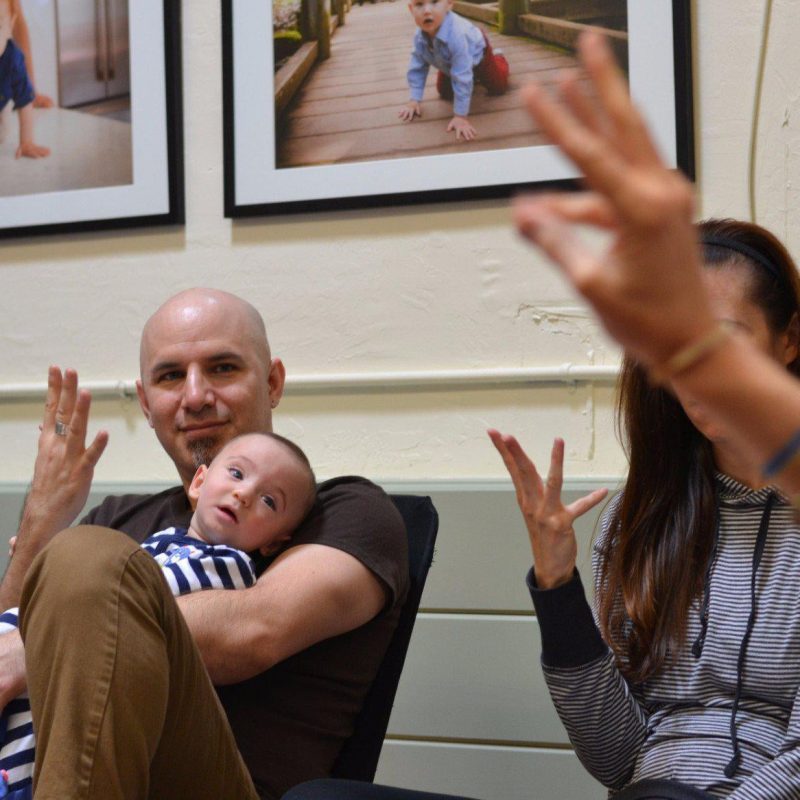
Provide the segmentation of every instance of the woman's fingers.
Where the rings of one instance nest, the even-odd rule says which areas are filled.
[[[596,98],[587,89],[587,79],[585,75],[577,70],[564,70],[557,78],[557,86],[561,99],[569,108],[571,112],[581,124],[599,136],[607,136],[610,131],[610,124]]]
[[[518,467],[515,460],[511,454],[505,440],[505,437],[498,431],[490,428],[487,432],[493,444],[500,455],[516,489],[518,494],[518,500],[521,489],[521,481]]]
[[[528,212],[533,209],[534,215],[539,209],[568,222],[614,230],[619,227],[619,218],[615,210],[608,200],[596,192],[587,191],[574,193],[550,194],[545,193],[520,195],[512,201],[512,213],[514,221],[521,233],[525,234],[525,226]]]
[[[589,494],[575,501],[566,507],[567,512],[571,515],[573,521],[586,513],[598,504],[608,495],[608,488],[600,488],[593,491]]]
[[[540,493],[543,489],[543,482],[534,464],[525,452],[515,437],[505,434],[499,434],[501,440],[515,471],[522,482],[525,489]]]
[[[580,239],[570,223],[565,222],[557,213],[552,212],[546,203],[537,204],[531,203],[526,206],[515,209],[515,221],[520,233],[542,250],[553,261],[559,265],[579,291],[584,291],[598,273],[597,258],[590,248]]]
[[[555,519],[563,514],[562,522],[567,522],[566,527],[570,527],[573,521],[584,514],[603,500],[609,491],[605,488],[600,488],[566,506],[562,504],[561,494],[563,487],[563,464],[565,448],[564,440],[560,438],[555,439],[552,445],[550,467],[544,484],[534,464],[527,456],[515,437],[501,433],[494,429],[489,429],[487,433],[503,459],[517,491],[517,496],[521,506],[527,500],[528,511],[531,511],[531,500],[536,499],[537,510],[546,511],[545,515]]]
[[[556,438],[552,444],[550,466],[545,486],[545,503],[552,507],[561,505],[561,493],[563,482],[564,439]]]
[[[580,37],[578,45],[578,52],[598,97],[599,103],[612,126],[620,149],[634,163],[660,164],[661,160],[645,124],[641,116],[631,101],[628,84],[605,38],[598,33],[588,33]]]
[[[633,221],[647,211],[646,203],[649,184],[631,173],[631,167],[639,167],[645,171],[666,172],[644,121],[630,100],[627,84],[602,36],[587,34],[580,39],[579,51],[597,97],[598,112],[590,111],[589,100],[575,84],[575,78],[566,77],[565,89],[560,98],[553,97],[542,87],[535,84],[524,87],[522,94],[526,106],[548,138],[565,153],[582,172],[588,184],[609,198],[622,216]]]
[[[529,111],[550,141],[561,149],[568,158],[580,169],[589,185],[610,196],[618,196],[626,178],[627,164],[625,158],[602,136],[588,129],[560,102],[554,98],[541,86],[530,84],[522,89],[522,98]]]

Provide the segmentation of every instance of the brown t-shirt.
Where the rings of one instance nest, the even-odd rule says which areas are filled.
[[[287,546],[316,542],[347,552],[368,567],[384,585],[387,606],[372,621],[352,632],[323,641],[247,681],[217,688],[227,714],[239,747],[262,799],[277,800],[290,787],[305,780],[328,776],[343,742],[350,736],[355,719],[393,633],[408,584],[407,539],[402,519],[388,496],[380,488],[361,477],[343,477],[320,483],[315,507]],[[118,529],[140,541],[169,525],[187,526],[192,513],[182,487],[174,487],[158,494],[109,497],[87,515],[83,522]]]

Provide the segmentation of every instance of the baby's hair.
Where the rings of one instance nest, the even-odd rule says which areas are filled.
[[[305,453],[297,444],[285,437],[272,432],[253,432],[238,435],[229,441],[218,454],[218,458],[231,444],[239,439],[249,436],[262,436],[275,441],[280,444],[291,453],[304,471],[306,480],[306,489],[302,498],[302,511],[301,522],[311,510],[316,500],[316,478],[308,458]]]
[[[293,454],[305,471],[307,480],[306,494],[304,498],[302,520],[306,517],[311,510],[315,502],[317,493],[316,478],[313,469],[307,456],[303,450],[295,443],[288,438],[272,432],[264,433],[264,435],[280,443]]]

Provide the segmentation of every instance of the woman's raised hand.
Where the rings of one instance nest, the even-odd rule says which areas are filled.
[[[490,428],[488,435],[501,456],[514,484],[518,504],[526,524],[533,556],[535,578],[540,589],[554,588],[570,580],[576,566],[577,544],[573,522],[603,500],[608,492],[605,488],[598,489],[565,507],[562,502],[564,443],[562,439],[555,439],[552,447],[550,467],[546,480],[543,482],[535,466],[514,437]]]
[[[627,83],[602,35],[584,33],[579,42],[579,54],[593,91],[587,94],[575,72],[566,73],[560,78],[556,96],[534,83],[523,90],[524,103],[545,134],[584,174],[588,192],[533,195],[516,200],[513,217],[520,232],[548,255],[595,308],[609,332],[634,355],[649,365],[661,364],[690,343],[705,337],[715,325],[701,280],[697,236],[692,224],[694,201],[691,186],[685,178],[665,166],[643,120],[629,98]],[[576,224],[598,227],[612,233],[612,244],[605,253],[597,254],[581,242],[574,228]]]

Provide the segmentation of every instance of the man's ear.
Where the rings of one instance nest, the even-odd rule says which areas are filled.
[[[150,412],[149,405],[141,379],[136,379],[136,387],[139,403],[145,417],[150,427],[153,428],[153,423]]]
[[[283,364],[280,358],[276,357],[271,359],[268,376],[269,397],[272,408],[275,408],[281,400],[284,389],[286,372]]]
[[[200,465],[197,470],[188,488],[187,493],[193,508],[198,500],[201,488],[204,482],[208,469],[205,465]]]

